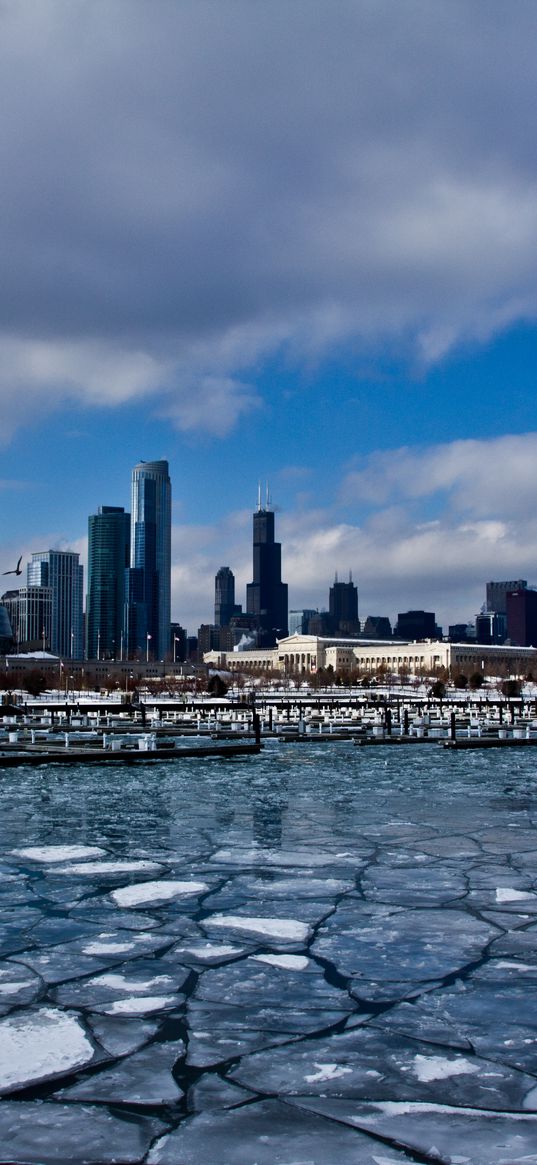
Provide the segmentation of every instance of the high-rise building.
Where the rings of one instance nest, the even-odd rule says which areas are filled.
[[[398,620],[394,632],[395,638],[406,640],[420,640],[428,638],[435,639],[437,635],[436,617],[434,613],[428,612],[421,610],[413,610],[398,614]]]
[[[334,634],[355,636],[360,634],[360,626],[358,616],[358,592],[350,573],[348,582],[340,582],[336,573],[334,582],[329,592],[329,613]]]
[[[52,588],[47,586],[24,586],[16,590],[7,591],[1,599],[7,610],[17,650],[28,651],[39,649],[47,650],[50,646],[52,625]]]
[[[537,646],[537,590],[524,587],[508,593],[506,601],[507,613],[507,635],[511,644],[515,646]]]
[[[215,576],[215,613],[214,624],[218,627],[228,626],[232,617],[236,614],[240,613],[240,607],[236,606],[235,601],[235,578],[233,573],[229,567],[223,566],[218,571]]]
[[[123,658],[124,651],[125,570],[129,565],[130,541],[130,516],[122,507],[100,506],[96,514],[88,516],[88,569],[86,615],[86,656],[90,659]]]
[[[526,589],[528,585],[526,580],[519,579],[512,581],[491,581],[486,583],[486,612],[497,612],[505,615],[507,611],[507,593]]]
[[[125,632],[130,656],[140,653],[150,658],[165,659],[170,652],[171,598],[171,489],[168,461],[161,460],[152,462],[140,462],[132,471],[131,564],[127,579],[127,615]]]
[[[278,638],[286,637],[288,630],[288,587],[281,580],[281,544],[275,541],[275,521],[268,497],[264,508],[261,504],[261,499],[259,495],[257,509],[253,516],[253,581],[247,585],[247,613],[256,617],[259,646],[264,647],[273,646]]]
[[[50,644],[51,651],[67,658],[81,659],[83,655],[83,568],[79,561],[79,553],[70,551],[49,550],[32,554],[32,559],[27,568],[27,579],[28,587],[50,587],[52,592],[52,610]]]

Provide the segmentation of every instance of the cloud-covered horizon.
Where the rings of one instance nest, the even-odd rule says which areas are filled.
[[[89,6],[65,0],[3,0],[0,11],[0,153],[4,181],[0,237],[5,269],[0,292],[0,440],[68,403],[102,410],[137,400],[184,432],[199,430],[221,437],[262,403],[255,377],[263,361],[279,354],[294,367],[324,359],[343,347],[356,353],[391,352],[412,370],[438,361],[463,342],[485,342],[503,328],[537,318],[537,168],[532,121],[537,13],[534,3],[466,0],[339,0],[274,0],[267,6],[244,0],[193,0],[155,5],[145,0],[97,0]]]

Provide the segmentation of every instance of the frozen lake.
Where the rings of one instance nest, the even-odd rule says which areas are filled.
[[[454,1165],[534,1165],[537,1160],[537,753],[532,749],[450,754],[434,746],[357,747],[309,742],[295,745],[269,742],[260,756],[238,761],[185,761],[142,767],[1,770],[0,854],[0,1161],[20,1165],[383,1165],[434,1161]]]

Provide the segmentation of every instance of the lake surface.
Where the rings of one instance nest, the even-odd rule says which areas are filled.
[[[354,747],[350,743],[270,742],[260,756],[236,761],[179,761],[134,768],[119,766],[2,770],[0,827],[0,1161],[28,1165],[217,1165],[394,1165],[409,1161],[480,1165],[512,1165],[537,1161],[537,789],[535,749],[448,753],[435,745]]]

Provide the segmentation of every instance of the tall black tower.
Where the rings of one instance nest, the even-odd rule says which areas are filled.
[[[340,582],[336,573],[334,582],[329,592],[329,611],[334,634],[357,635],[361,632],[358,617],[358,592],[350,573],[348,582]]]
[[[281,580],[281,544],[275,541],[275,530],[274,513],[269,507],[268,490],[267,501],[263,509],[259,495],[257,511],[253,514],[253,581],[247,585],[247,613],[255,617],[258,629],[259,647],[270,647],[276,643],[276,639],[285,637],[288,633],[288,587]]]

